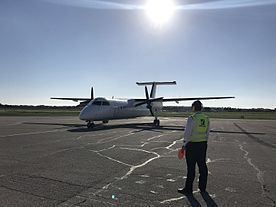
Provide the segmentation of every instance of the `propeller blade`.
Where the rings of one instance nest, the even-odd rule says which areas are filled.
[[[149,102],[152,103],[150,102],[162,101],[163,99],[163,97],[159,97],[159,98],[150,99]]]
[[[143,101],[143,102],[136,104],[135,103],[135,107],[141,106],[142,105],[147,104],[148,101]]]
[[[94,91],[92,86],[91,88],[91,100],[95,99],[94,98]]]
[[[149,109],[152,116],[154,116],[154,114],[152,110],[152,105]]]
[[[147,104],[147,108],[152,102],[161,101],[163,100],[163,97],[158,97],[160,98],[149,99],[145,101],[135,104],[135,107],[142,105]]]

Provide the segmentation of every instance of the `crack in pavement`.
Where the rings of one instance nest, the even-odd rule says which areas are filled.
[[[99,192],[100,193],[107,190],[113,185],[117,182],[121,181],[128,178],[136,169],[146,166],[149,163],[163,156],[157,153],[157,152],[145,150],[140,148],[129,148],[113,145],[111,146],[103,149],[97,150],[89,150],[91,151],[98,154],[100,156],[110,160],[126,166],[131,168],[124,174],[124,175],[105,185],[101,188],[95,192],[90,195],[97,196],[99,196]],[[121,161],[105,155],[101,153],[115,148],[120,147],[120,149],[125,150],[138,151],[150,154],[155,155],[155,156],[149,159],[148,159],[142,163],[135,165],[128,164]],[[104,141],[100,142],[98,141],[96,144],[106,143],[111,141],[116,140],[122,137],[128,136],[133,134],[133,132],[131,132],[125,135],[122,135],[118,137],[110,139],[109,137],[108,142],[106,138]],[[156,142],[153,140],[169,134],[177,131],[173,131],[168,133],[155,136],[148,138],[146,142]],[[170,144],[162,148],[172,151],[171,147],[175,145],[179,140],[175,140],[171,142],[166,142]],[[144,147],[145,143],[140,144],[142,145],[137,145],[140,147]]]
[[[264,181],[264,172],[262,171],[253,163],[251,158],[249,156],[248,158],[249,152],[245,150],[243,145],[239,144],[239,147],[242,152],[244,152],[244,156],[243,157],[251,167],[253,167],[254,170],[257,171],[256,177],[261,186],[262,191],[262,195],[263,197],[268,199],[269,200],[274,204],[270,205],[276,207],[276,202],[267,194],[270,192],[267,188]]]

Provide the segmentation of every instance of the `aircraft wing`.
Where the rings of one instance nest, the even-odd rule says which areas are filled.
[[[60,97],[51,97],[51,99],[62,100],[70,100],[75,102],[79,102],[80,101],[85,103],[90,101],[94,99],[94,91],[92,86],[91,88],[91,98],[80,98],[72,97],[74,98]]]
[[[65,98],[55,97],[51,97],[51,99],[62,100],[71,100],[76,102],[81,101],[89,101],[92,99],[88,98]]]
[[[188,98],[190,97],[186,98],[161,98],[163,97],[157,98],[159,100],[151,99],[150,100],[141,98],[139,99],[133,99],[134,101],[141,102],[148,101],[153,102],[157,101],[168,102],[176,102],[183,101],[200,100],[204,100],[221,99],[225,99],[236,98],[231,96],[230,96],[227,96],[223,97],[194,97]]]
[[[183,98],[163,98],[163,100],[161,101],[165,102],[169,102],[176,101],[174,102],[183,101],[199,100],[204,100],[219,99],[225,99],[236,98],[231,96],[230,96],[227,96],[223,97],[199,97]]]

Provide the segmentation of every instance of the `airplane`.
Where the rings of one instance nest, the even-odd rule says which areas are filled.
[[[139,86],[145,86],[145,98],[136,99],[136,98],[124,100],[109,99],[101,97],[94,98],[94,94],[93,87],[91,89],[91,98],[66,98],[52,97],[51,99],[79,101],[81,101],[80,105],[85,105],[83,109],[80,112],[79,116],[80,120],[87,121],[87,128],[93,128],[95,125],[94,121],[102,121],[105,125],[109,120],[120,119],[126,119],[152,115],[151,116],[155,117],[153,122],[154,126],[160,126],[160,121],[158,118],[163,106],[163,102],[174,102],[179,103],[179,101],[203,100],[220,99],[225,99],[236,98],[231,96],[215,97],[204,97],[182,98],[172,98],[156,97],[156,90],[158,85],[176,85],[176,81],[156,82],[135,82]],[[146,86],[151,85],[151,90],[150,95]]]

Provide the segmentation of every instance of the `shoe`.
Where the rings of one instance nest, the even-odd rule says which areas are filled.
[[[178,193],[180,193],[186,196],[191,196],[192,194],[192,192],[190,191],[188,191],[184,188],[179,188],[178,191]]]
[[[200,193],[207,193],[206,189],[199,189],[200,191]]]

